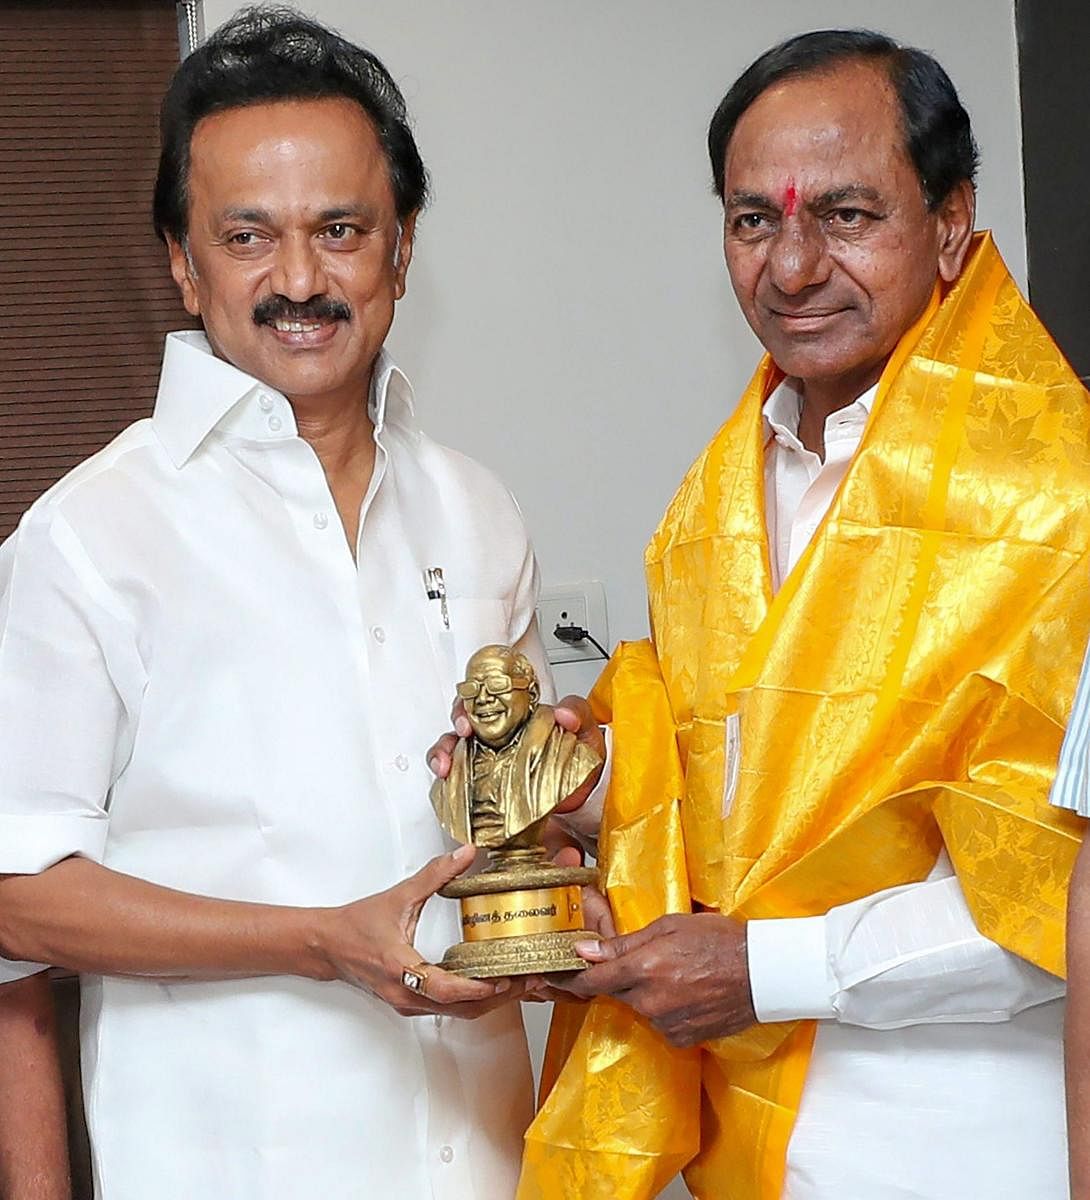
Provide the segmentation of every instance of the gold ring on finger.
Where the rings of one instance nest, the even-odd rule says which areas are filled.
[[[422,961],[411,967],[403,968],[401,980],[402,985],[409,990],[418,994],[425,995],[425,991],[428,974],[428,969],[430,965]]]

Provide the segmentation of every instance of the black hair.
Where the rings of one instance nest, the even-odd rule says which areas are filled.
[[[429,180],[410,128],[403,95],[379,58],[291,8],[256,6],[241,10],[181,63],[163,100],[160,116],[161,151],[153,201],[153,223],[158,236],[184,242],[188,219],[188,184],[191,137],[198,122],[210,114],[247,105],[298,99],[348,98],[359,104],[372,123],[386,157],[398,218],[403,219],[426,205]]]
[[[723,200],[725,160],[728,145],[742,115],[766,90],[783,79],[824,72],[852,59],[883,65],[898,97],[907,152],[916,169],[928,207],[935,210],[962,180],[974,183],[979,158],[968,115],[946,71],[929,53],[901,45],[882,33],[859,29],[816,31],[795,36],[771,48],[754,61],[734,83],[720,103],[709,125],[708,142],[715,192]]]

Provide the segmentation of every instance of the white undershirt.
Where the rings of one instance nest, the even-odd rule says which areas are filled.
[[[945,852],[927,881],[878,893],[815,918],[751,921],[748,926],[749,965],[755,1008],[762,1022],[815,1017],[820,1023],[803,1098],[788,1154],[784,1200],[1062,1200],[1067,1194],[1061,1039],[1063,983],[978,934]],[[767,400],[766,503],[774,588],[788,576],[828,510],[862,437],[876,388],[826,419],[824,461],[803,447],[797,435],[801,396],[787,380]]]

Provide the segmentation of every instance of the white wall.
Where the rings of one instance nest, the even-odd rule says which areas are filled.
[[[429,432],[496,467],[518,494],[535,539],[546,584],[599,577],[606,584],[611,639],[641,637],[646,628],[641,549],[686,466],[728,413],[757,360],[757,347],[735,310],[721,259],[719,205],[711,194],[704,140],[708,118],[732,79],[760,51],[786,34],[829,25],[867,24],[934,51],[948,68],[972,113],[983,155],[980,210],[1020,279],[1026,270],[1012,0],[675,0],[458,0],[302,0],[303,7],[379,53],[405,90],[434,183],[434,205],[422,221],[407,296],[401,305],[390,343],[416,385],[421,413]],[[233,11],[233,0],[204,0],[209,30]],[[587,684],[595,673],[580,665],[560,671],[561,689]]]
[[[735,310],[721,257],[719,204],[712,195],[704,141],[709,117],[733,78],[764,48],[793,32],[835,25],[868,25],[935,52],[952,76],[973,116],[982,155],[980,223],[992,226],[1016,276],[1025,281],[1025,249],[1013,0],[692,0],[303,0],[304,8],[380,54],[406,93],[434,184],[434,205],[419,227],[416,255],[390,343],[415,384],[421,413],[429,432],[494,466],[521,499],[548,584],[598,577],[606,584],[612,641],[646,632],[641,550],[685,468],[732,408],[756,361],[759,349]],[[560,689],[584,689],[595,673],[581,665],[558,671]],[[218,25],[235,7],[231,0],[204,0],[207,29]]]

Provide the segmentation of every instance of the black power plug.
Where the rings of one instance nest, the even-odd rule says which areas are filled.
[[[609,655],[599,642],[591,635],[587,629],[570,622],[566,625],[558,623],[553,631],[553,636],[559,640],[568,644],[577,645],[583,642],[590,642],[598,651],[604,659],[608,659]]]

